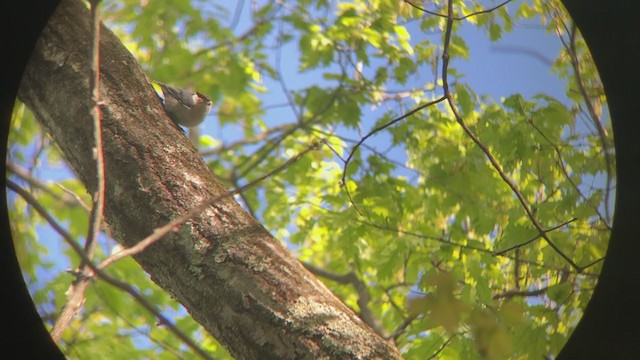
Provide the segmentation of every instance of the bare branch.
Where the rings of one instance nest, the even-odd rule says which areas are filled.
[[[462,249],[477,251],[489,254],[494,254],[490,249],[469,245],[458,243],[453,242],[448,239],[444,237],[440,236],[427,235],[386,226],[378,224],[363,220],[356,220],[356,221],[381,230],[397,232],[398,234],[402,234],[417,237],[422,239],[431,240],[450,246]]]
[[[250,37],[256,33],[262,26],[270,21],[272,17],[266,17],[260,21],[258,21],[250,28],[243,33],[239,35],[234,39],[231,39],[227,41],[215,44],[215,45],[204,48],[194,53],[194,56],[197,57],[211,52],[219,48],[224,47],[231,47],[234,42],[239,42],[244,40]]]
[[[604,261],[605,257],[600,257],[602,258],[597,259],[592,262],[588,264],[583,266],[584,269],[586,269],[599,263],[603,261]]]
[[[91,96],[90,100],[91,106],[91,115],[93,119],[95,146],[93,150],[96,163],[97,188],[93,196],[93,206],[90,216],[90,223],[89,230],[85,245],[85,251],[90,255],[96,243],[104,213],[105,180],[103,142],[102,141],[102,125],[100,91],[100,21],[99,8],[100,0],[90,0],[91,6],[92,37],[91,54],[91,73],[89,85]],[[80,271],[84,267],[81,262]]]
[[[513,0],[507,0],[491,8],[487,9],[480,10],[460,17],[452,17],[453,21],[454,20],[460,21],[470,17],[478,15],[492,12],[497,9],[507,4]],[[440,17],[444,18],[448,18],[448,14],[442,14],[428,10],[417,5],[408,0],[404,0],[405,3],[407,3],[413,7],[422,11],[429,14]]]
[[[411,1],[407,0],[404,0],[404,2],[417,9],[429,14],[439,17],[446,18],[447,16],[448,15],[438,13],[433,11],[428,10],[415,4]]]
[[[45,148],[46,148],[45,143],[47,142],[47,138],[43,130],[40,128],[40,136],[35,149],[34,153],[28,166],[28,173],[32,175],[34,170],[38,164],[40,158],[44,152]]]
[[[296,108],[294,99],[292,94],[284,80],[284,77],[282,73],[281,58],[282,60],[283,31],[283,24],[285,23],[280,23],[280,25],[277,37],[277,44],[275,54],[275,65],[276,79],[280,86],[282,91],[284,94],[290,107],[294,114],[298,122],[302,122],[303,113]]]
[[[80,257],[82,259],[89,263],[91,262],[81,246],[53,219],[33,196],[11,180],[7,179],[7,188],[13,191],[19,195],[30,205],[47,221],[54,231],[61,235],[63,239]]]
[[[517,296],[520,297],[528,297],[539,296],[545,294],[548,290],[550,286],[546,286],[541,288],[532,290],[523,290],[517,289],[510,290],[495,294],[492,298],[495,300],[503,298],[510,299]],[[565,270],[561,270],[559,280],[556,284],[564,283],[568,280],[569,272]]]
[[[258,218],[258,217],[244,191],[243,191],[238,194],[242,200],[247,210],[254,218]],[[239,188],[240,186],[239,178],[238,178],[234,168],[231,171],[230,180],[233,185],[235,188]]]
[[[464,16],[462,17],[456,17],[453,19],[458,20],[463,20],[467,18],[481,14],[492,12],[497,9],[504,6],[513,0],[507,0],[491,8],[478,11],[472,13]]]
[[[91,16],[91,74],[89,78],[91,113],[93,120],[95,145],[93,153],[96,164],[97,188],[93,196],[93,206],[90,213],[89,227],[84,248],[85,252],[89,258],[94,249],[101,226],[104,208],[105,179],[104,168],[104,158],[102,142],[102,133],[100,99],[100,21],[99,8],[100,0],[90,0]],[[53,340],[58,342],[64,330],[73,318],[82,308],[84,301],[84,295],[89,284],[90,278],[82,277],[71,283],[68,293],[68,299],[53,327],[51,334]],[[78,273],[89,275],[89,271],[85,271],[86,264],[83,258],[78,268]]]

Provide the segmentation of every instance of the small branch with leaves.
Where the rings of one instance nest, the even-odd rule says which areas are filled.
[[[489,149],[489,147],[482,142],[466,124],[458,109],[449,86],[448,75],[448,68],[450,59],[449,50],[452,33],[452,27],[454,19],[453,14],[453,0],[448,0],[448,15],[444,41],[442,72],[443,87],[448,104],[455,117],[456,120],[470,139],[480,148],[501,178],[509,187],[517,198],[529,219],[540,235],[555,252],[559,255],[578,272],[582,272],[585,268],[578,265],[557,246],[547,235],[544,229],[538,221],[517,185],[505,172],[502,167]]]

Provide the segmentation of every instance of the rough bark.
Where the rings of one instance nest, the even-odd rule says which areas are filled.
[[[300,264],[289,252],[231,198],[225,198],[134,258],[155,282],[174,296],[205,329],[217,339],[237,358],[348,359],[400,358],[398,351],[382,339]],[[106,103],[103,107],[103,129],[106,170],[106,200],[105,215],[115,239],[125,246],[131,247],[162,225],[204,200],[228,192],[211,173],[189,141],[171,124],[145,74],[113,33],[103,27],[101,45],[101,97]],[[18,96],[33,112],[59,146],[73,169],[91,194],[96,186],[91,117],[89,113],[89,11],[80,0],[65,0],[60,4],[43,33],[28,64]]]

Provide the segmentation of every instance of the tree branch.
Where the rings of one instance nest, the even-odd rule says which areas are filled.
[[[539,289],[533,290],[520,290],[518,289],[510,290],[500,293],[494,295],[493,298],[495,300],[503,298],[509,299],[516,296],[526,297],[530,297],[537,296],[544,294],[548,289],[548,287],[544,287]]]
[[[394,332],[389,335],[388,336],[389,339],[393,339],[395,341],[403,334],[411,323],[418,318],[418,314],[412,314],[405,318],[402,322],[394,331]]]

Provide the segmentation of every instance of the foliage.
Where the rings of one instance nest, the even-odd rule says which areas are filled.
[[[602,85],[584,42],[557,1],[511,2],[505,5],[457,0],[453,2],[454,20],[450,47],[444,49],[446,18],[425,12],[407,2],[387,0],[340,2],[317,1],[237,3],[235,8],[195,0],[173,2],[114,0],[103,2],[104,17],[155,80],[194,86],[214,100],[216,115],[204,129],[202,153],[213,172],[233,187],[246,184],[277,167],[321,138],[324,145],[273,177],[244,192],[240,199],[248,210],[307,263],[340,274],[354,272],[365,285],[372,300],[363,306],[357,301],[364,295],[351,285],[326,279],[328,286],[357,312],[366,305],[379,322],[378,332],[393,339],[406,358],[485,359],[535,359],[557,353],[577,323],[595,285],[610,233],[612,190],[614,186],[613,144]],[[128,295],[97,281],[89,288],[83,312],[64,333],[62,346],[71,358],[194,358],[194,354]],[[474,26],[495,42],[520,24],[536,22],[564,44],[550,69],[566,84],[566,98],[557,99],[545,94],[477,94],[456,67],[466,60],[475,61],[461,28]],[[14,113],[8,162],[29,170],[25,176],[13,170],[9,177],[24,185],[28,178],[50,179],[50,183],[28,185],[43,205],[81,243],[87,231],[87,212],[70,192],[90,201],[78,180],[56,175],[65,165],[29,113],[18,104]],[[64,293],[72,279],[64,266],[76,267],[80,259],[55,236],[18,196],[9,197],[14,243],[37,306],[49,325],[65,301]],[[151,281],[134,261],[128,259],[110,266],[109,273],[134,286],[213,356],[227,358],[226,352],[189,317],[184,310]],[[447,49],[452,61],[447,70],[455,104],[465,123],[500,164],[503,174],[512,180],[556,249],[542,238],[524,208],[482,150],[462,128],[446,102],[429,106],[362,141],[364,135],[418,106],[443,95],[441,54]],[[447,14],[446,0],[413,3],[436,14]],[[114,249],[114,243],[105,236],[96,256],[105,257]],[[60,253],[46,253],[53,243]],[[572,266],[559,251],[579,266]]]

